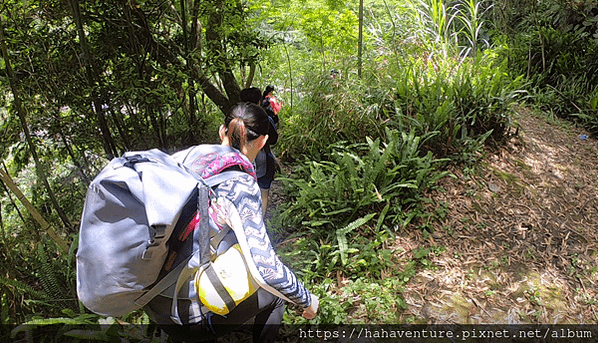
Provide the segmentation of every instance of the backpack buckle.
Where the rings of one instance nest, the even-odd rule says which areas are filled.
[[[161,243],[162,239],[166,236],[166,231],[167,225],[155,225],[150,227],[150,238],[148,241],[148,245],[141,258],[145,260],[147,259],[151,259],[153,254],[154,249],[152,248],[158,247]]]
[[[135,164],[142,162],[150,162],[150,160],[146,157],[142,157],[141,155],[137,154],[131,156],[127,156],[123,157],[127,160],[125,163],[122,164],[126,167],[132,168],[133,169]]]

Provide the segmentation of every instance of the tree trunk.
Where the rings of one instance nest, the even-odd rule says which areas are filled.
[[[124,150],[127,151],[131,149],[131,141],[125,124],[121,117],[122,114],[120,110],[116,111],[111,107],[106,110],[106,113],[110,113],[110,116],[113,120],[113,125],[115,126],[123,144],[124,144]]]
[[[290,56],[289,54],[287,45],[285,43],[284,48],[285,46],[285,52],[287,57],[287,61],[289,70],[290,90],[290,108],[292,111],[293,107],[293,96],[294,92],[293,77],[293,73]]]
[[[1,239],[3,244],[1,245],[5,245],[6,243],[6,234],[4,228],[4,223],[2,213],[2,202],[0,202],[0,231],[1,235],[0,239]],[[7,194],[8,196],[8,191],[3,181],[0,181],[0,185],[1,185],[3,189]]]
[[[217,9],[212,11],[208,19],[208,24],[206,28],[206,44],[208,49],[220,52],[215,63],[219,68],[217,71],[220,78],[228,99],[226,108],[221,108],[225,114],[229,108],[240,101],[240,93],[241,89],[229,63],[226,58],[225,49],[222,42],[223,38],[221,32],[225,10],[224,8],[225,2],[224,0],[215,0],[215,7]]]
[[[240,100],[240,87],[229,64],[226,60],[224,48],[221,43],[221,37],[217,31],[222,24],[224,0],[216,0],[215,7],[220,8],[211,13],[205,31],[206,44],[208,48],[218,50],[222,58],[218,61],[223,67],[218,70],[218,75],[222,81],[225,90],[225,94],[211,81],[209,76],[202,69],[200,63],[195,62],[187,65],[187,69],[193,79],[197,81],[202,90],[224,114],[236,103]],[[153,38],[153,33],[148,25],[144,12],[138,7],[130,7],[131,20],[135,22],[134,32],[135,38],[155,57],[157,62],[166,66],[171,65],[176,65],[183,68],[179,54],[183,55],[187,54],[179,45],[171,41],[169,46],[162,45]],[[200,36],[202,31],[198,18],[198,0],[196,0],[191,10],[192,25],[186,41],[190,49],[196,52],[202,49]],[[191,56],[181,56],[186,60]],[[188,23],[181,23],[182,26]]]
[[[162,130],[162,126],[160,122],[159,114],[155,114],[155,107],[151,104],[146,104],[145,106],[147,115],[152,127],[153,127],[156,136],[158,140],[159,148],[167,148],[165,138]]]
[[[248,88],[252,86],[253,80],[255,76],[256,67],[254,63],[253,62],[250,66],[250,70],[245,83],[245,88]]]
[[[90,50],[87,44],[87,37],[86,37],[80,13],[79,0],[70,0],[74,20],[77,26],[80,43],[86,71],[88,84],[91,89],[96,89],[95,85],[99,86],[99,77],[94,67]],[[105,151],[110,160],[118,154],[115,143],[113,139],[106,120],[102,102],[96,91],[93,91],[92,101],[95,115],[98,122]]]
[[[187,22],[187,15],[186,0],[180,0],[181,8],[181,26],[183,27],[184,47],[185,59],[187,71],[189,75],[192,75],[194,60],[190,56],[191,52],[195,49],[197,38],[197,26],[194,22],[197,20],[197,3],[190,10],[191,24],[191,28],[189,33]],[[195,84],[194,80],[191,76],[187,81],[189,86],[186,92],[182,96],[188,99],[187,106],[183,106],[183,110],[187,112],[187,118],[189,127],[194,129],[188,130],[189,134],[185,139],[185,145],[188,143],[195,142],[195,137],[194,130],[197,126],[197,112]]]
[[[203,91],[208,97],[213,102],[214,102],[219,109],[225,114],[227,113],[229,109],[233,106],[234,102],[229,101],[229,99],[200,71],[199,76],[197,78],[200,85]]]
[[[0,17],[0,44],[7,74],[13,95],[15,109],[19,118],[22,128],[24,134],[36,166],[36,170],[38,177],[44,185],[54,207],[65,226],[70,228],[71,224],[63,210],[59,205],[55,195],[50,186],[43,166],[38,157],[35,145],[30,134],[24,111],[22,107],[16,84],[16,79],[11,66],[9,58],[8,51],[3,31],[4,27],[1,15]]]

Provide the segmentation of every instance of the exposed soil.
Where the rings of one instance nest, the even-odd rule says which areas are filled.
[[[481,163],[472,170],[454,168],[451,172],[454,176],[439,181],[438,188],[425,195],[432,200],[427,210],[445,212],[444,219],[430,223],[431,234],[410,226],[400,232],[392,246],[405,264],[412,260],[414,250],[423,247],[442,247],[429,257],[435,267],[422,269],[406,285],[403,296],[409,307],[403,312],[401,322],[439,324],[598,323],[598,140],[584,137],[590,134],[557,119],[551,124],[523,108],[515,119],[520,128],[507,144],[497,152],[487,152]],[[279,183],[275,181],[272,186],[269,212],[284,200]]]
[[[427,196],[433,200],[430,211],[443,206],[448,212],[442,221],[432,223],[433,233],[428,237],[420,230],[405,230],[396,240],[395,245],[409,257],[409,252],[420,246],[441,246],[447,249],[433,258],[436,269],[421,270],[416,279],[408,284],[403,295],[408,305],[404,318],[427,323],[491,324],[506,323],[598,323],[598,140],[581,136],[588,134],[565,123],[551,124],[522,109],[516,119],[520,127],[519,133],[499,153],[488,153],[475,172],[469,173],[459,170],[451,170],[456,178],[444,178],[439,184],[440,188],[429,192]]]

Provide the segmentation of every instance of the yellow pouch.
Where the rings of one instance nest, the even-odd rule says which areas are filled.
[[[246,263],[240,248],[239,244],[235,244],[226,251],[220,255],[211,263],[217,279],[215,282],[210,277],[210,272],[205,268],[196,274],[195,279],[195,284],[196,292],[202,304],[212,312],[221,315],[226,315],[237,305],[250,296],[256,291],[258,287],[247,268]],[[216,284],[218,281],[222,284],[223,288]],[[227,292],[229,296],[221,293]],[[227,298],[229,303],[227,306]]]

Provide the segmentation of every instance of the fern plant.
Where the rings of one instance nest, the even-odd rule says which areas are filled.
[[[301,239],[302,251],[313,251],[313,264],[305,267],[306,272],[325,276],[342,266],[345,271],[348,264],[358,265],[379,258],[379,245],[369,245],[357,238],[364,237],[371,241],[380,242],[381,237],[386,237],[402,225],[406,225],[417,213],[417,206],[422,192],[447,173],[436,172],[437,165],[445,161],[434,159],[432,153],[421,154],[421,146],[435,134],[431,133],[422,137],[409,133],[388,129],[385,133],[387,141],[383,143],[380,138],[374,139],[367,138],[366,142],[351,144],[341,143],[334,145],[323,161],[305,161],[294,173],[293,178],[283,178],[287,192],[292,198],[278,220],[286,225],[306,227],[299,235],[308,235],[310,239]],[[361,251],[364,246],[370,248]],[[371,222],[376,218],[375,225]],[[356,273],[361,269],[355,268]]]

